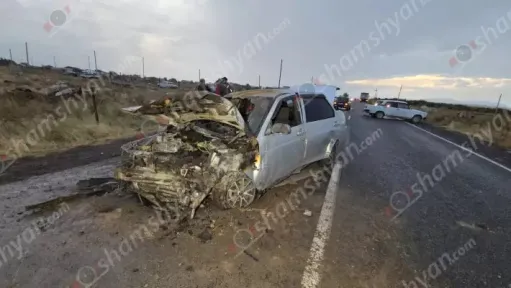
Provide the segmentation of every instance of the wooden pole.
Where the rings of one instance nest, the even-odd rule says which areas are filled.
[[[400,96],[402,89],[402,85],[401,85],[398,95],[397,99],[401,98],[400,97]]]
[[[498,112],[499,107],[502,95],[502,92],[499,97],[495,112],[496,115]]]
[[[97,106],[96,97],[96,91],[94,91],[96,90],[92,91],[92,95],[93,105],[95,116],[96,123],[99,125],[99,118]]]
[[[25,43],[26,53],[26,57],[27,65],[30,65],[29,60],[28,44],[26,41]]]
[[[97,65],[96,51],[94,49],[94,56],[95,68],[96,72],[98,70]]]
[[[278,88],[280,88],[281,82],[282,71],[283,63],[283,59],[281,59],[280,66],[280,71],[279,75]]]

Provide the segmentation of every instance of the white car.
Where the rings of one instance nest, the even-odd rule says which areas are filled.
[[[101,77],[97,74],[98,73],[92,70],[87,70],[89,69],[85,70],[79,75],[79,76],[83,78],[95,78],[97,79]]]
[[[178,88],[178,85],[175,84],[171,82],[167,81],[161,81],[158,83],[158,87],[161,88],[170,88],[174,89]]]
[[[414,109],[410,109],[408,103],[404,101],[394,100],[379,100],[373,105],[365,105],[364,112],[373,117],[380,119],[387,117],[392,118],[396,118],[410,121],[415,124],[419,123],[427,117],[428,113],[426,112]]]

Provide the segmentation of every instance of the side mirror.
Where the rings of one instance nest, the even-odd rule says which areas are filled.
[[[272,134],[290,134],[291,132],[291,128],[288,124],[276,123],[273,126],[272,124],[271,130]]]

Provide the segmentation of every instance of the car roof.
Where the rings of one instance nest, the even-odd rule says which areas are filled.
[[[240,98],[259,97],[276,98],[282,95],[289,94],[293,94],[292,91],[285,89],[256,89],[254,90],[249,90],[237,91],[226,95],[226,98]]]
[[[382,99],[382,101],[389,102],[394,102],[398,103],[409,104],[405,101],[397,100],[387,99]]]

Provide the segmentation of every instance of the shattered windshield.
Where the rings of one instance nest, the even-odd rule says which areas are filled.
[[[230,100],[238,109],[246,123],[250,131],[256,135],[259,131],[261,126],[273,102],[273,99],[268,97],[261,97],[253,96],[255,97],[239,98]]]

